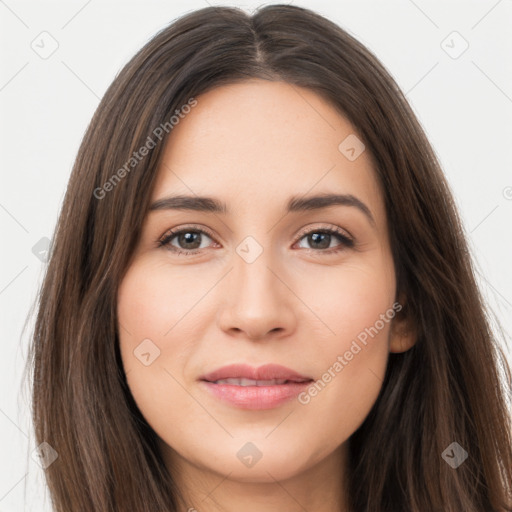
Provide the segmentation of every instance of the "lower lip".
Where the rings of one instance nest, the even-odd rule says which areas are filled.
[[[201,381],[208,391],[221,400],[227,402],[236,407],[243,409],[257,410],[272,409],[294,398],[309,386],[312,381],[298,383],[288,383],[279,385],[261,386],[242,386],[226,384],[216,384],[212,382],[205,381]]]

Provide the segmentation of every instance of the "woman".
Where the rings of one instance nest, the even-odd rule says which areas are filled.
[[[32,349],[34,424],[38,443],[47,443],[59,457],[46,465],[46,477],[56,511],[180,511],[255,510],[469,512],[512,510],[512,439],[501,369],[510,382],[510,371],[487,322],[458,215],[435,154],[399,88],[374,56],[344,30],[308,9],[273,4],[249,15],[235,8],[206,8],[186,15],[155,35],[121,71],[103,98],[82,142],[64,201],[42,290]]]

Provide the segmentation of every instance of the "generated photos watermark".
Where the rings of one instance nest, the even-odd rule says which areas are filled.
[[[319,379],[309,385],[307,389],[298,395],[298,401],[304,405],[310,403],[311,399],[319,394],[336,375],[340,373],[354,358],[358,354],[366,347],[370,337],[372,339],[395,317],[398,312],[402,310],[402,306],[399,302],[395,302],[386,312],[380,315],[378,320],[375,321],[374,325],[366,328],[358,334],[351,344],[349,350],[345,351],[343,355],[338,355],[336,360]]]
[[[106,196],[108,192],[112,191],[119,182],[137,166],[139,162],[143,160],[150,152],[164,137],[164,133],[168,134],[191,110],[191,108],[195,107],[198,103],[196,99],[192,97],[180,109],[176,109],[174,113],[167,122],[161,124],[152,131],[153,138],[151,135],[147,137],[146,141],[138,150],[133,152],[131,157],[100,187],[95,188],[93,194],[97,199],[101,200]]]

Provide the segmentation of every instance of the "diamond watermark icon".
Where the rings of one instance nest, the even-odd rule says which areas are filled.
[[[46,442],[42,442],[38,447],[33,450],[31,454],[31,458],[43,469],[47,469],[58,457],[58,453],[53,449],[51,445]]]
[[[263,253],[263,248],[252,236],[248,236],[237,246],[236,250],[237,254],[248,263],[252,263]]]
[[[44,263],[48,261],[48,253],[50,248],[51,242],[47,237],[42,237],[32,248],[32,252],[40,261]]]
[[[161,352],[159,348],[152,340],[148,339],[144,339],[134,350],[133,352],[136,358],[145,366],[149,366],[159,357]]]
[[[468,41],[457,31],[453,31],[441,42],[440,46],[445,52],[449,56],[453,59],[457,59],[468,49],[469,45]]]
[[[458,468],[468,457],[468,453],[456,442],[452,442],[442,453],[442,458],[454,469]]]
[[[338,149],[349,161],[354,161],[365,151],[365,146],[363,142],[354,134],[350,134],[339,144]]]
[[[58,41],[47,31],[42,31],[31,43],[31,47],[34,52],[41,58],[45,60],[47,59],[58,49],[59,45]]]
[[[237,452],[237,456],[241,462],[249,468],[252,468],[262,457],[262,453],[253,443],[248,442]]]

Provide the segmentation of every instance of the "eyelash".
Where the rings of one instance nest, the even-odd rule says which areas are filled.
[[[178,255],[193,256],[201,253],[203,249],[186,250],[174,247],[170,243],[172,239],[181,234],[191,232],[205,234],[214,241],[214,235],[206,229],[193,226],[189,226],[175,231],[171,230],[166,233],[161,239],[157,240],[157,246],[165,248]],[[305,249],[310,251],[331,254],[337,253],[347,248],[353,248],[355,244],[354,240],[348,236],[337,226],[332,228],[319,228],[301,232],[294,244],[298,242],[308,235],[315,233],[331,235],[335,236],[341,243],[337,248],[325,249]]]

